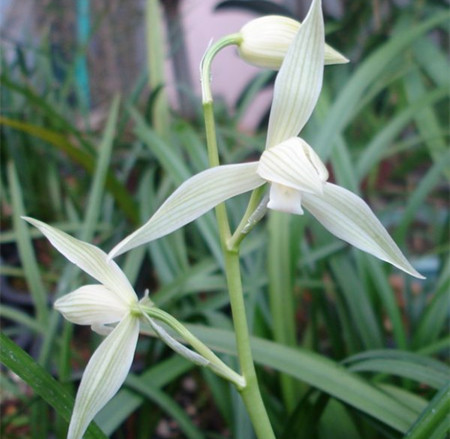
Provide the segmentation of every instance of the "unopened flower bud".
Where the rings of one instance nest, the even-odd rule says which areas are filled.
[[[240,32],[242,40],[238,47],[238,52],[242,59],[255,66],[277,70],[279,69],[289,47],[301,25],[298,21],[283,16],[269,15],[252,20],[243,26]],[[348,63],[348,59],[327,44],[325,44],[324,65]]]

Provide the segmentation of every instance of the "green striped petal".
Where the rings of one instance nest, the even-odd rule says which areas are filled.
[[[265,151],[261,156],[257,172],[261,177],[270,182],[280,184],[299,191],[321,194],[324,182],[328,179],[328,171],[318,156],[310,146],[301,138],[293,137]]]
[[[120,321],[130,309],[119,298],[103,285],[87,285],[79,288],[71,293],[65,295],[55,301],[54,308],[64,316],[64,318],[75,324],[84,325],[103,325]]]
[[[139,322],[137,318],[128,314],[104,340],[93,354],[84,372],[77,394],[69,428],[67,439],[81,439],[89,424],[94,417],[117,392],[125,380],[132,363],[139,332]]]
[[[185,181],[163,204],[150,219],[147,223],[126,238],[113,248],[108,257],[112,258],[129,250],[171,233],[196,219],[222,202],[232,197],[251,190],[266,183],[256,172],[258,162],[251,162],[242,164],[219,166],[205,170]]]
[[[269,121],[266,149],[272,147],[291,137],[297,136],[308,120],[316,104],[321,90],[324,66],[324,26],[320,0],[313,0],[308,14],[288,50],[276,79],[274,89],[274,94]]]
[[[128,305],[138,300],[133,288],[124,274],[114,261],[109,261],[106,254],[98,248],[88,243],[79,240],[45,223],[29,217],[22,218],[40,230],[55,248],[69,260],[95,279],[105,286],[125,304]]]
[[[312,213],[321,224],[337,237],[366,252],[371,254],[384,261],[388,262],[412,276],[422,279],[425,278],[414,269],[369,207],[362,199],[353,193],[339,186],[329,183],[325,183],[322,195],[304,193],[302,201],[304,207]]]

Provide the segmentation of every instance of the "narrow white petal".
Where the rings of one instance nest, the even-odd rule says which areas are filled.
[[[32,218],[24,217],[25,220],[40,230],[57,250],[65,256],[69,260],[95,279],[106,286],[112,292],[126,304],[137,301],[137,297],[131,285],[126,277],[114,261],[109,261],[107,255],[100,249],[92,245],[77,239],[47,224]]]
[[[193,351],[185,346],[179,342],[168,333],[163,327],[158,324],[151,318],[145,314],[144,315],[152,328],[161,340],[169,346],[173,350],[180,355],[190,361],[200,366],[206,366],[211,363],[205,358],[201,355]]]
[[[81,439],[92,419],[116,393],[125,380],[132,363],[139,332],[139,320],[135,317],[127,315],[99,346],[91,358],[84,373],[78,390],[67,437],[69,439]]]
[[[336,236],[356,247],[373,255],[418,278],[424,278],[411,265],[367,204],[359,197],[351,192],[334,184],[325,183],[323,195],[303,194],[303,206],[313,214],[323,226]]]
[[[302,139],[293,137],[267,150],[265,150],[261,157],[258,168],[258,174],[267,181],[278,183],[287,187],[301,191],[321,194],[324,182],[328,179],[328,171],[312,148]]]
[[[276,79],[267,135],[266,148],[269,148],[299,133],[309,119],[318,99],[322,85],[324,65],[324,27],[320,0],[313,0],[308,14],[288,50]]]
[[[86,285],[56,300],[53,307],[60,312],[65,318],[73,323],[81,325],[101,325],[120,321],[129,310],[129,307],[125,305],[121,299],[119,298],[103,285]]]
[[[133,248],[139,246],[166,235],[180,228],[194,220],[222,202],[232,197],[251,190],[265,183],[256,173],[258,162],[220,166],[203,171],[187,180],[167,199],[146,224],[130,235],[113,248],[108,257],[112,258]]]

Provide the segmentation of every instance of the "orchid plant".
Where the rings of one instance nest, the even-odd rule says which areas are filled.
[[[299,135],[313,112],[322,88],[324,65],[347,62],[346,58],[325,44],[321,0],[314,0],[303,24],[281,17],[269,17],[253,20],[240,31],[210,47],[202,63],[202,89],[210,168],[188,179],[169,197],[145,224],[114,247],[108,255],[93,245],[78,240],[37,220],[24,218],[45,235],[57,250],[100,283],[81,287],[56,301],[55,308],[68,320],[76,324],[91,325],[93,330],[106,336],[88,363],[79,387],[68,435],[70,439],[81,438],[93,417],[117,391],[125,380],[131,366],[139,334],[146,326],[174,350],[195,363],[209,368],[235,385],[242,397],[259,439],[271,439],[275,437],[260,394],[251,352],[239,266],[239,244],[269,209],[302,215],[304,207],[327,229],[337,237],[418,278],[422,277],[411,265],[367,204],[358,196],[344,188],[330,182],[327,168],[313,148]],[[118,255],[166,235],[193,221],[215,206],[223,251],[241,373],[236,373],[173,317],[154,306],[146,293],[140,301],[123,273],[112,259]],[[218,51],[230,44],[237,45],[239,54],[244,60],[263,67],[279,69],[275,83],[265,148],[258,161],[245,163],[220,165],[216,143],[212,94],[210,88],[210,65]],[[231,234],[224,200],[253,190],[247,210],[235,232]],[[176,337],[190,344],[194,350],[189,349],[166,330],[161,323],[175,331]],[[269,185],[268,195],[263,195],[265,184]]]

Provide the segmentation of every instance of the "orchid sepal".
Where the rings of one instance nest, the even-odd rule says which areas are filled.
[[[177,188],[146,223],[133,233],[116,245],[109,253],[109,258],[113,258],[131,249],[164,236],[176,230],[193,221],[214,207],[230,198],[261,186],[265,181],[255,172],[259,162],[251,162],[242,164],[218,166],[208,169],[190,178]]]
[[[321,4],[321,0],[313,0],[308,14],[288,50],[275,81],[274,92],[270,114],[266,144],[266,148],[270,148],[290,138],[298,135],[310,117],[315,107],[321,91],[324,67],[324,27]]]
[[[304,207],[327,229],[337,237],[366,252],[378,258],[391,264],[405,272],[419,279],[425,278],[415,270],[403,254],[384,227],[364,200],[346,189],[331,183],[325,183],[322,195],[304,193],[302,202]]]
[[[78,391],[69,427],[67,439],[81,439],[90,422],[98,412],[117,392],[125,380],[132,363],[139,333],[139,320],[129,314],[121,321],[103,341],[91,357],[84,372]]]
[[[79,240],[41,221],[28,217],[21,217],[26,221],[39,229],[55,248],[69,260],[110,290],[112,294],[116,295],[117,299],[123,302],[124,306],[128,306],[137,300],[137,296],[128,280],[122,271],[114,261],[108,260],[107,254],[97,247],[88,243]]]

